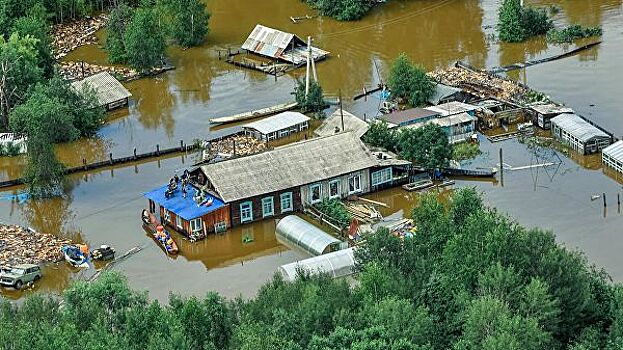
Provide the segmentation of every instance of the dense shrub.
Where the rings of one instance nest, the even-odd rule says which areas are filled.
[[[420,106],[425,105],[427,101],[433,94],[435,90],[435,84],[426,74],[425,70],[421,67],[412,63],[408,56],[404,52],[396,58],[391,68],[388,83],[389,88],[393,97],[403,99],[411,106]]]
[[[552,21],[548,18],[547,13],[544,9],[536,9],[526,6],[522,7],[519,0],[504,0],[499,11],[499,19],[498,30],[500,40],[507,42],[522,42],[533,36],[542,35],[546,34],[549,29],[553,26]]]
[[[319,203],[315,205],[315,208],[322,213],[330,218],[337,226],[342,227],[348,226],[350,224],[352,217],[350,213],[346,209],[343,203],[338,199],[326,199]]]
[[[361,19],[372,7],[370,0],[303,0],[305,1],[320,12],[324,16],[329,16],[341,21],[347,21]]]
[[[572,25],[562,29],[558,29],[554,28],[550,29],[547,33],[547,40],[554,43],[570,43],[578,39],[595,36],[601,36],[603,32],[601,27],[584,27],[580,25]]]

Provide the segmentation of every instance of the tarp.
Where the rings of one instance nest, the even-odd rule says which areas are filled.
[[[211,206],[199,206],[193,199],[197,191],[194,186],[188,185],[186,198],[183,198],[180,184],[178,184],[178,189],[174,192],[173,196],[167,199],[165,196],[167,185],[158,188],[144,194],[144,196],[170,211],[186,220],[192,220],[200,217],[224,207],[223,201],[208,194],[205,199],[212,198],[213,200]]]

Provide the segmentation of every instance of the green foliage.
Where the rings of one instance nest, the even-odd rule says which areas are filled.
[[[580,25],[572,25],[562,29],[558,29],[554,28],[550,29],[547,33],[547,40],[554,43],[570,43],[578,39],[595,36],[601,36],[603,32],[601,26],[593,27],[584,27]]]
[[[459,161],[467,160],[472,159],[476,157],[482,153],[479,148],[479,144],[475,143],[466,142],[462,142],[452,146],[452,159]]]
[[[5,156],[9,156],[9,157],[18,155],[19,154],[21,150],[21,146],[19,144],[12,142],[9,142],[5,143],[0,143],[0,157]]]
[[[310,78],[309,94],[306,97],[305,90],[305,81],[297,79],[295,87],[293,94],[295,96],[295,100],[303,113],[312,112],[322,112],[326,105],[323,98],[323,92],[322,88],[319,83]]]
[[[334,199],[325,199],[321,202],[313,206],[317,209],[322,213],[330,218],[337,226],[342,227],[348,226],[350,224],[352,217],[342,202],[338,199],[332,198]]]
[[[172,37],[178,45],[185,47],[198,46],[204,41],[205,37],[208,33],[208,23],[210,15],[204,2],[200,0],[165,0],[168,2],[173,14],[171,20],[171,29]]]
[[[341,21],[346,21],[357,20],[363,17],[372,7],[371,2],[367,0],[303,0],[319,11],[321,15],[332,17]]]
[[[38,65],[43,71],[44,76],[48,78],[52,76],[54,72],[54,58],[52,54],[51,44],[52,40],[47,22],[41,18],[33,15],[34,16],[22,17],[19,18],[13,23],[12,32],[24,36],[28,35],[37,40],[35,47],[37,51]]]
[[[162,65],[165,54],[166,46],[164,33],[162,29],[158,24],[157,18],[154,10],[149,8],[138,8],[135,12],[123,35],[126,52],[126,58],[129,65],[139,71],[145,72],[155,67]]]
[[[388,81],[388,85],[393,96],[406,100],[410,106],[421,106],[426,104],[427,99],[431,97],[435,90],[435,84],[426,74],[425,70],[421,67],[413,64],[409,58],[405,53],[401,53],[392,64]]]
[[[29,134],[27,142],[27,164],[22,176],[26,183],[30,184],[31,193],[38,196],[48,196],[60,193],[64,180],[64,167],[58,160],[54,151],[53,142],[50,133],[38,130],[36,133]]]
[[[381,120],[371,124],[369,129],[364,136],[363,139],[364,142],[374,147],[381,147],[394,152],[397,145],[396,134],[395,130],[389,129],[387,122]]]
[[[132,20],[134,10],[122,2],[120,5],[116,7],[111,11],[106,31],[107,35],[106,39],[105,48],[108,54],[108,58],[111,63],[121,63],[126,62],[126,49],[124,39],[124,35],[128,26]]]
[[[446,167],[452,157],[452,148],[448,141],[447,135],[442,128],[434,124],[428,124],[420,128],[402,128],[398,134],[398,147],[401,157],[427,169],[432,169],[442,167]]]
[[[553,26],[552,22],[548,17],[546,11],[541,9],[535,9],[527,6],[521,7],[520,0],[504,0],[499,11],[499,20],[498,29],[500,40],[507,42],[522,42],[533,36],[546,34]]]

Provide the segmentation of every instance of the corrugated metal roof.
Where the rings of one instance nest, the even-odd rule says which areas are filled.
[[[460,88],[449,86],[437,82],[435,91],[431,97],[427,100],[430,104],[437,105],[440,101],[452,96],[462,91]]]
[[[78,92],[82,92],[87,84],[90,88],[94,89],[100,106],[104,106],[124,99],[133,96],[120,82],[107,72],[101,72],[96,74],[95,74],[78,81],[71,83],[73,89]]]
[[[254,122],[243,125],[242,127],[246,129],[254,129],[265,135],[281,130],[289,128],[308,121],[310,118],[302,113],[286,111],[270,117]]]
[[[441,113],[422,108],[412,108],[407,110],[399,111],[395,112],[381,116],[379,119],[386,121],[388,123],[395,125],[399,125],[403,123],[413,121],[417,119],[440,115]]]
[[[544,115],[558,114],[569,113],[574,113],[573,109],[569,108],[570,107],[561,106],[554,104],[550,103],[548,104],[543,104],[533,105],[529,107],[529,108],[538,113]]]
[[[582,142],[586,142],[595,137],[605,137],[609,138],[610,136],[601,130],[586,121],[576,114],[561,114],[551,119],[551,123],[555,124]]]
[[[623,162],[623,141],[618,141],[602,150],[602,153],[609,156],[614,159],[620,162]]]
[[[456,114],[443,117],[436,118],[422,122],[408,125],[404,126],[406,128],[419,128],[425,125],[430,124],[434,124],[438,125],[442,127],[448,127],[468,122],[477,121],[477,117],[469,115],[469,114],[464,112],[462,113]]]
[[[340,111],[338,108],[333,114],[323,121],[323,122],[314,132],[315,135],[320,136],[328,136],[336,134],[336,127],[339,131],[337,132],[346,131],[354,131],[358,137],[362,137],[366,133],[370,126],[369,124],[356,116],[346,111],[343,111],[344,121],[344,130],[342,130],[342,120]]]
[[[455,114],[472,111],[479,109],[479,107],[469,104],[457,101],[449,102],[435,106],[424,108],[436,112],[444,116]]]
[[[226,203],[307,184],[376,166],[378,163],[360,139],[353,132],[347,132],[325,137],[314,138],[280,147],[270,151],[202,166],[202,171],[210,181],[217,192]]]

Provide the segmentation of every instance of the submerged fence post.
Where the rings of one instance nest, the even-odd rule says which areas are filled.
[[[137,158],[137,150],[135,147],[133,150],[134,159],[136,160]]]
[[[180,151],[184,151],[184,141],[182,140],[180,140]]]
[[[604,193],[602,193],[603,199],[603,203],[604,207],[607,207],[606,194]]]
[[[113,163],[113,158],[112,153],[109,153],[109,161],[112,166]]]
[[[158,143],[156,146],[156,155],[159,156],[160,152],[160,148]]]
[[[499,153],[499,162],[500,174],[500,178],[501,186],[504,186],[504,176],[503,157],[503,152],[502,148],[500,148]]]
[[[83,165],[84,170],[87,170],[87,163],[85,158],[82,159]]]

